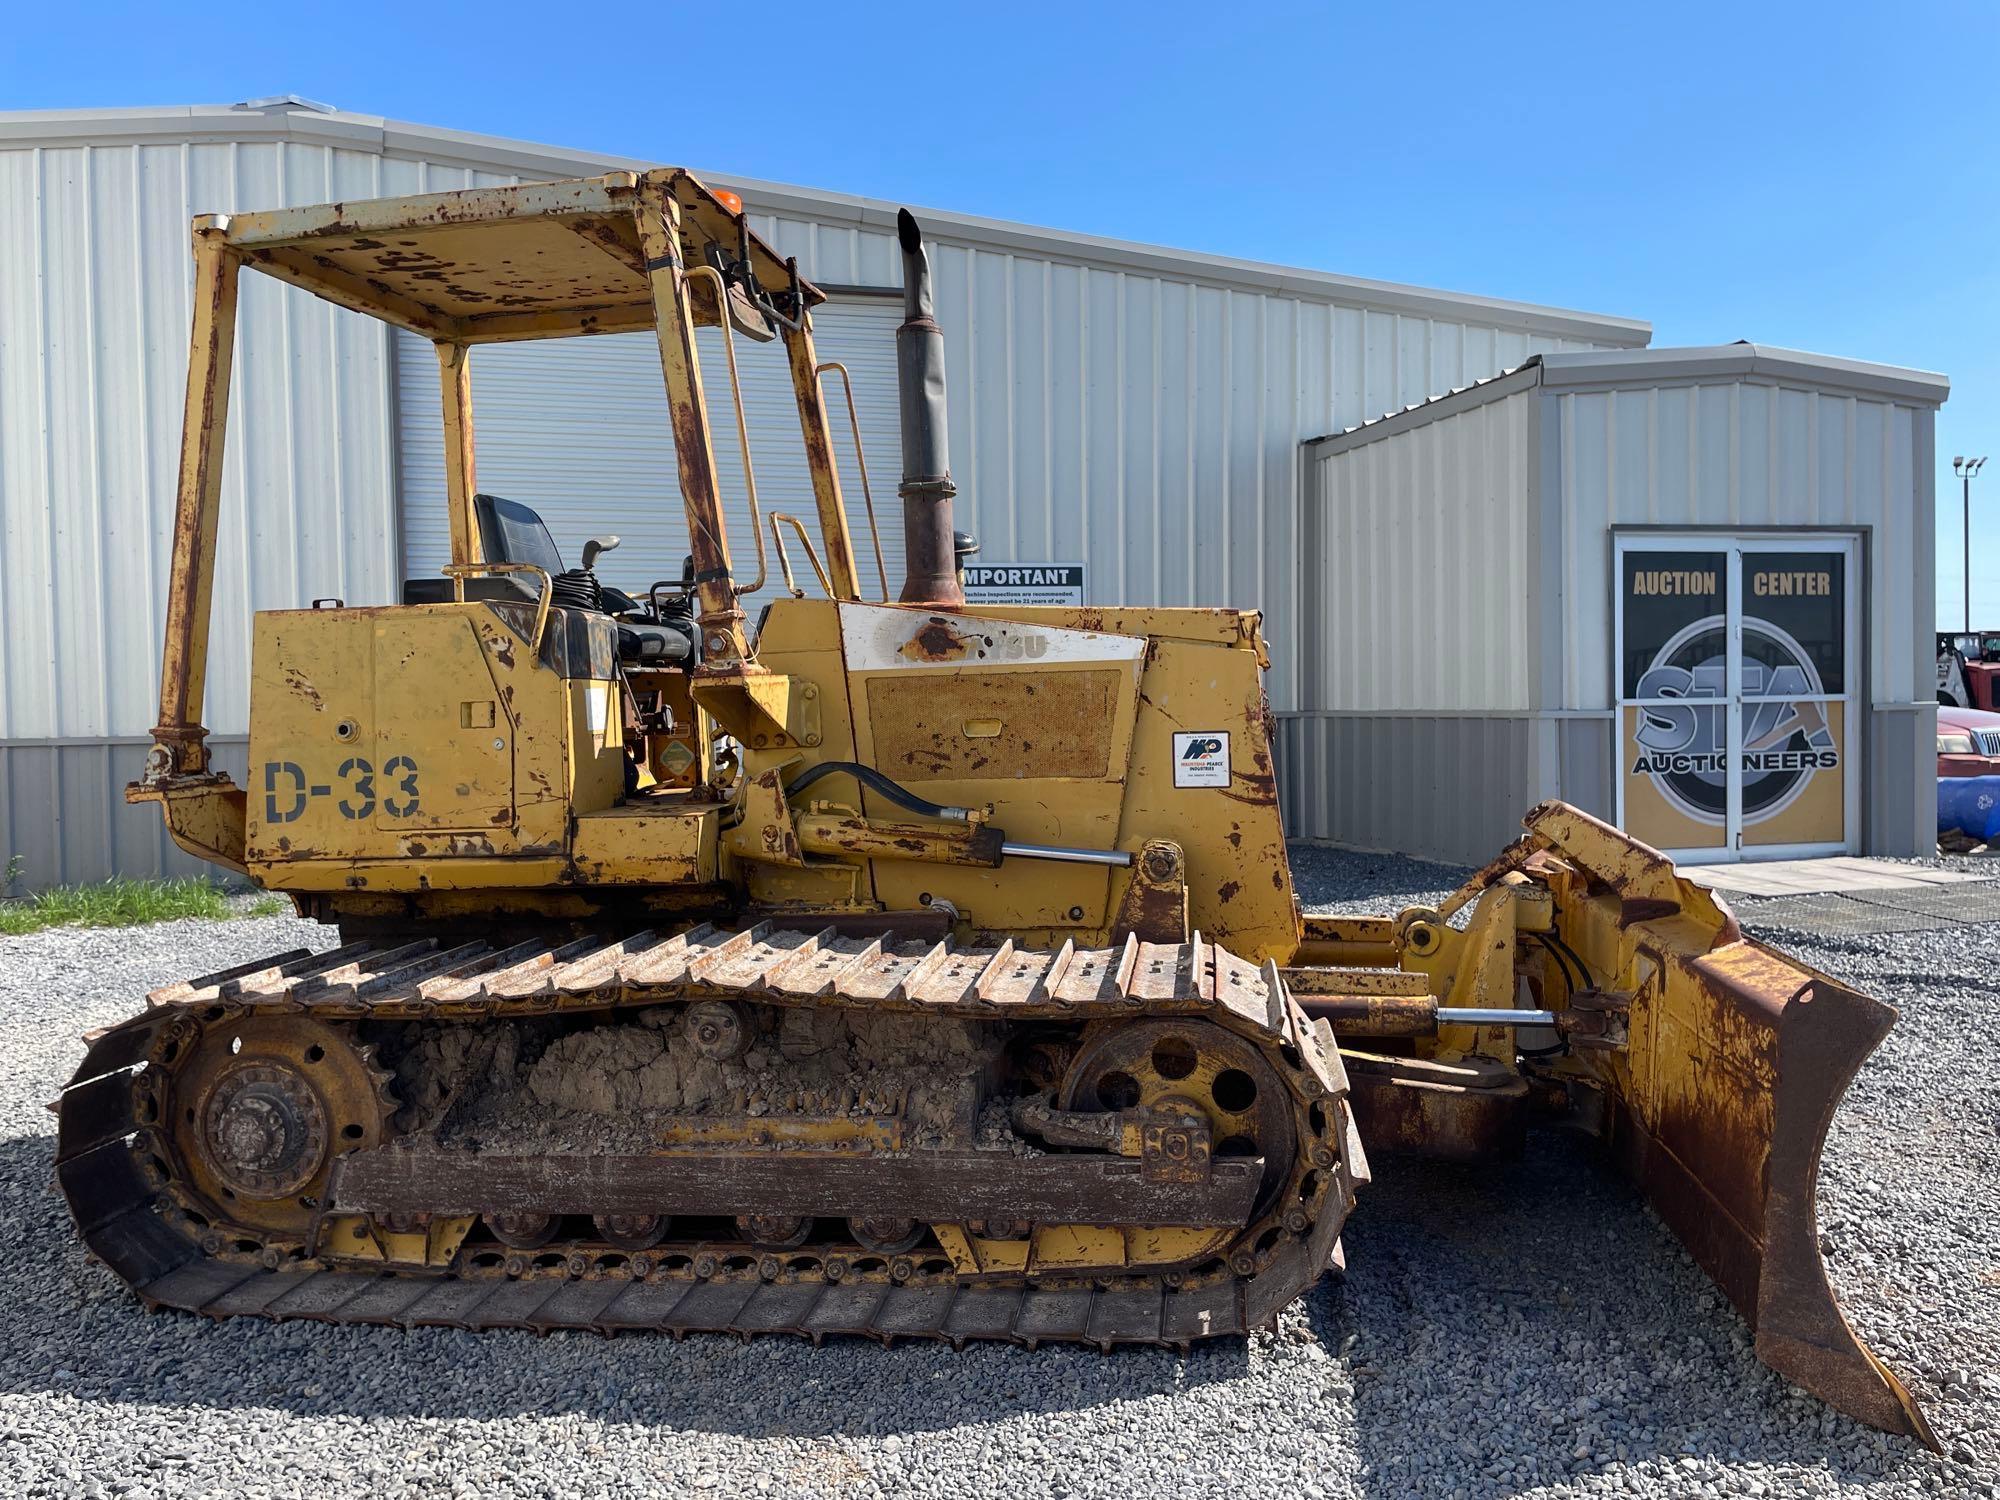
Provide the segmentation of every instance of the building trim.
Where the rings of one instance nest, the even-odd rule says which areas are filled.
[[[1562,412],[1560,403],[1546,399],[1538,388],[1528,395],[1520,439],[1528,445],[1527,503],[1530,519],[1528,544],[1529,576],[1524,602],[1529,624],[1530,649],[1535,653],[1530,701],[1539,710],[1556,710],[1565,702],[1569,648],[1564,629],[1568,618],[1567,571],[1563,563],[1569,543],[1570,512],[1564,501],[1564,453],[1561,441]]]
[[[1535,355],[1515,368],[1336,433],[1305,439],[1303,444],[1311,459],[1327,458],[1490,404],[1517,392],[1540,384],[1541,361],[1549,356]]]
[[[1801,384],[1917,404],[1942,405],[1950,393],[1948,377],[1932,372],[1744,342],[1719,346],[1666,347],[1641,351],[1574,351],[1540,356],[1542,385],[1566,390],[1626,384],[1664,385],[1738,378],[1768,384]]]
[[[656,163],[282,102],[267,108],[209,105],[121,109],[0,112],[0,148],[84,146],[116,142],[268,140],[294,141],[524,176],[559,177],[644,169]],[[1478,323],[1537,334],[1636,348],[1649,344],[1653,327],[1646,321],[1399,284],[1065,231],[937,209],[917,209],[935,238],[1008,248],[1063,261],[1082,262],[1395,313]],[[897,203],[700,169],[697,175],[739,191],[754,213],[799,214],[817,221],[893,234]]]
[[[1659,389],[1725,381],[1843,393],[1934,409],[1949,399],[1950,379],[1938,373],[1751,344],[1535,354],[1513,369],[1344,430],[1304,440],[1312,457],[1330,457],[1475,408],[1532,385],[1569,394],[1630,385]]]
[[[1372,719],[1429,719],[1514,721],[1611,720],[1615,718],[1614,710],[1590,709],[1415,709],[1393,708],[1349,709],[1304,708],[1292,710],[1273,710],[1273,718],[1280,720]]]

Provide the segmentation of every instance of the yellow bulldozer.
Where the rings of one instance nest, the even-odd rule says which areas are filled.
[[[1264,1326],[1340,1261],[1340,1233],[1375,1154],[1502,1160],[1548,1118],[1591,1129],[1751,1324],[1763,1360],[1864,1423],[1931,1440],[1912,1398],[1846,1325],[1820,1265],[1813,1204],[1822,1138],[1845,1085],[1894,1020],[1893,1010],[1742,935],[1726,907],[1655,852],[1563,804],[1534,808],[1524,834],[1440,906],[1365,918],[1302,916],[1286,861],[1254,611],[1155,607],[966,607],[956,574],[941,342],[921,228],[900,216],[907,317],[898,332],[905,579],[895,602],[863,598],[811,318],[823,295],[755,234],[735,196],[669,170],[196,219],[196,290],[157,729],[132,801],[157,803],[175,843],[338,927],[338,947],[284,953],[161,988],[132,1020],[96,1034],[60,1101],[58,1180],[85,1245],[150,1307],[380,1325],[736,1332],[1183,1346]],[[238,282],[249,269],[430,340],[438,355],[452,562],[386,606],[324,601],[255,616],[247,785],[213,768],[201,720]],[[627,592],[597,579],[598,542],[568,568],[531,504],[478,489],[469,371],[479,344],[623,332],[656,336],[688,530],[680,576]],[[766,519],[790,583],[787,525],[824,597],[794,585],[752,624],[727,534],[710,397],[726,374],[746,487],[753,487],[737,346],[783,346],[818,523],[749,510],[762,579]]]

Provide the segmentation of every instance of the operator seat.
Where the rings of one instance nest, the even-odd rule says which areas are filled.
[[[475,514],[481,537],[483,555],[488,561],[530,564],[543,569],[552,579],[565,571],[561,554],[539,513],[528,505],[493,495],[479,494],[474,497]],[[537,587],[530,581],[523,586],[533,593]]]
[[[540,514],[528,504],[481,492],[473,498],[483,557],[488,561],[527,563],[543,570],[553,583],[566,575],[561,553]],[[637,608],[628,597],[611,590],[622,603],[602,612],[616,614],[617,651],[620,661],[636,666],[683,667],[695,656],[693,622],[668,621],[661,623],[631,617],[625,611]],[[542,584],[531,575],[509,573],[465,579],[465,598],[507,601],[537,600]],[[455,598],[453,579],[406,579],[402,596],[405,604],[448,603]],[[557,589],[557,607],[578,607],[574,601],[565,602],[565,590]],[[592,580],[588,596],[595,600],[599,594]]]
[[[473,498],[483,557],[490,562],[527,562],[543,569],[552,578],[564,571],[560,552],[538,512],[523,503],[481,493]],[[541,584],[530,575],[500,574],[465,578],[465,599],[510,602],[538,600]],[[405,605],[450,603],[457,597],[453,579],[443,577],[405,579],[402,600]]]

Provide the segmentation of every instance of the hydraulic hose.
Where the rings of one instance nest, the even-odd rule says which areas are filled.
[[[854,762],[824,762],[806,770],[784,788],[788,798],[795,796],[823,777],[835,773],[845,774],[905,810],[924,817],[944,821],[971,822],[971,809],[933,803],[916,795],[873,768]],[[1008,842],[1001,843],[1000,856],[1125,867],[1133,863],[1130,851],[1089,849]]]
[[[810,767],[785,787],[787,798],[796,796],[823,777],[833,774],[844,774],[898,806],[917,815],[943,821],[969,822],[971,809],[933,803],[908,790],[875,769],[855,762],[829,761]]]

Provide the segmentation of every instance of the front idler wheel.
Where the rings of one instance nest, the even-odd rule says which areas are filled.
[[[1255,1213],[1264,1213],[1292,1171],[1297,1149],[1296,1121],[1287,1089],[1256,1046],[1216,1025],[1198,1020],[1145,1020],[1106,1023],[1088,1030],[1064,1080],[1058,1103],[1062,1110],[1115,1112],[1140,1108],[1194,1114],[1206,1121],[1213,1157],[1260,1157],[1265,1161]]]

